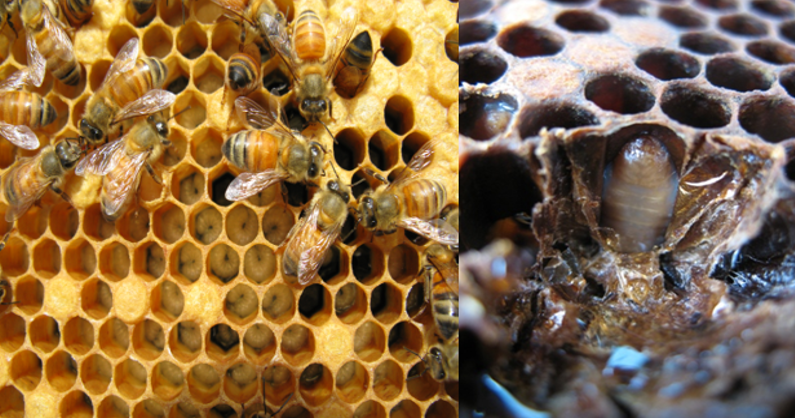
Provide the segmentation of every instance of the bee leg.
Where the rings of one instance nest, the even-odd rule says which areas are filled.
[[[52,184],[51,188],[55,193],[60,195],[61,198],[72,206],[74,207],[75,206],[71,199],[68,195],[64,193],[64,191],[57,186],[53,185]]]
[[[145,166],[147,170],[152,177],[158,184],[162,185],[162,180],[154,171],[153,167],[147,162],[146,161]]]

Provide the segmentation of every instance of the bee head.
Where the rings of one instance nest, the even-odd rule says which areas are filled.
[[[339,182],[335,180],[330,180],[327,186],[330,191],[338,195],[347,203],[350,199],[349,193],[345,190],[343,188]]]
[[[71,141],[60,141],[55,147],[56,154],[62,166],[68,170],[75,166],[80,158],[82,151],[79,145]]]
[[[327,109],[327,104],[325,100],[307,99],[303,99],[300,104],[300,110],[303,116],[305,116],[308,120],[313,121],[318,119],[320,115],[325,114]]]
[[[81,119],[80,126],[81,131],[84,136],[90,140],[88,141],[95,142],[100,141],[104,137],[104,133],[85,119]]]
[[[323,147],[317,142],[312,142],[309,147],[310,155],[310,163],[307,172],[308,177],[312,179],[318,177],[321,173],[321,167],[323,166],[323,162],[325,154]]]
[[[438,347],[432,347],[428,355],[428,361],[430,368],[431,374],[433,378],[440,381],[446,379],[446,373],[444,369],[444,359],[443,355],[441,351]]]
[[[364,226],[369,229],[373,229],[377,227],[376,208],[375,202],[373,198],[369,196],[366,196],[362,198],[359,209],[360,222],[364,223]]]

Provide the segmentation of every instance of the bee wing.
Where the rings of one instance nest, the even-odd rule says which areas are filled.
[[[49,182],[32,182],[28,183],[28,187],[15,188],[16,196],[16,204],[9,206],[5,216],[6,222],[13,222],[26,212],[45,192]],[[20,166],[26,162],[17,165],[5,175],[9,178],[3,179],[4,183],[13,179]]]
[[[115,154],[124,151],[124,146],[125,136],[96,149],[90,153],[80,161],[75,169],[76,176],[84,176],[85,173],[97,175],[105,175],[117,165],[120,157]]]
[[[451,289],[450,290],[457,294],[459,293],[458,268],[454,264],[449,266],[445,266],[445,265],[435,261],[434,257],[428,257],[436,269],[443,277],[447,286]]]
[[[109,68],[101,85],[100,88],[119,74],[129,71],[134,67],[139,51],[139,38],[132,38],[126,42],[119,52]]]
[[[5,91],[12,91],[21,90],[27,82],[28,82],[32,79],[29,68],[24,68],[17,71],[12,74],[6,79],[0,82],[0,92]]]
[[[237,115],[240,120],[245,121],[255,129],[264,130],[275,124],[279,123],[279,117],[280,105],[277,99],[272,95],[266,93],[268,109],[264,108],[259,104],[250,98],[242,96],[238,97],[235,101],[235,110]]]
[[[404,169],[396,176],[395,180],[391,182],[389,187],[402,183],[415,177],[432,162],[435,148],[444,142],[440,139],[433,139],[424,144],[415,154]]]
[[[296,69],[294,67],[296,59],[290,44],[290,38],[285,29],[285,26],[274,17],[267,13],[263,13],[258,16],[259,25],[267,37],[270,44],[279,55],[288,67],[292,75],[296,77]]]
[[[332,65],[326,65],[326,79],[331,78],[334,73],[342,53],[349,43],[358,22],[358,13],[354,7],[348,7],[343,11],[336,36],[332,38],[330,48],[331,54],[328,58]]]
[[[234,201],[240,201],[252,196],[269,187],[288,178],[289,174],[275,170],[268,170],[258,173],[250,173],[246,172],[242,173],[230,183],[225,193],[226,200]]]
[[[459,233],[448,223],[440,219],[436,219],[431,221],[427,221],[414,217],[410,217],[399,221],[398,226],[408,229],[426,238],[440,243],[446,245],[458,245],[459,241]]]
[[[24,125],[12,125],[0,121],[0,136],[2,136],[17,147],[29,150],[33,150],[39,148],[39,140],[30,128]]]
[[[242,18],[246,20],[244,15],[246,7],[246,2],[238,0],[211,0],[211,2],[215,4],[224,9],[224,15],[232,20],[236,21]]]
[[[44,6],[42,9],[43,18],[50,34],[50,38],[55,46],[55,53],[60,55],[69,54],[73,51],[73,43],[61,24],[52,14],[48,7]]]
[[[121,109],[116,117],[111,123],[111,125],[115,124],[123,120],[158,112],[171,106],[174,102],[176,98],[175,94],[165,90],[159,89],[152,89],[138,99],[128,104]]]
[[[140,152],[128,158],[122,158],[117,162],[115,172],[120,175],[109,176],[105,177],[105,183],[102,187],[107,190],[113,190],[112,196],[110,200],[104,201],[103,212],[109,217],[114,218],[117,213],[125,208],[131,194],[134,193],[140,177],[141,171],[147,158],[148,158],[151,152]]]
[[[342,229],[342,223],[337,223],[326,230],[321,232],[321,236],[316,244],[305,250],[301,253],[298,265],[298,282],[302,285],[306,285],[312,280],[319,270],[328,250],[334,242],[339,236]],[[310,222],[316,228],[320,210],[319,205],[315,205],[310,213],[306,222]]]
[[[29,69],[28,70],[29,75],[28,78],[29,83],[37,87],[41,86],[45,73],[46,61],[40,52],[31,32],[32,31],[26,31],[26,35],[28,62]]]

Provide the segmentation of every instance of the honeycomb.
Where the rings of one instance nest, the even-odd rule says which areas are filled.
[[[168,122],[171,146],[153,167],[163,180],[162,185],[143,174],[136,201],[115,224],[103,220],[95,183],[68,173],[65,188],[75,208],[50,191],[20,219],[0,257],[0,267],[12,288],[0,324],[0,415],[12,417],[196,417],[232,417],[254,412],[265,404],[273,412],[289,398],[279,417],[454,417],[458,410],[458,382],[438,383],[424,372],[424,364],[412,351],[423,355],[436,340],[431,311],[424,303],[420,271],[427,240],[403,232],[375,237],[350,218],[315,281],[304,287],[285,279],[281,273],[282,243],[316,189],[290,184],[283,193],[275,186],[241,203],[226,201],[224,191],[239,172],[222,157],[221,145],[229,135],[243,129],[230,108],[236,95],[223,87],[227,60],[239,48],[240,30],[209,0],[185,1],[185,19],[180,1],[158,1],[150,11],[140,16],[129,2],[94,0],[92,19],[74,32],[75,52],[86,76],[76,88],[63,85],[48,73],[38,92],[53,104],[59,117],[38,134],[42,145],[78,135],[78,122],[118,51],[131,37],[140,39],[141,55],[159,57],[169,68],[164,88],[177,94],[171,115],[191,107]],[[458,123],[454,87],[459,65],[449,55],[444,39],[457,29],[457,2],[445,1],[275,1],[291,22],[302,10],[313,9],[325,20],[332,35],[343,10],[353,5],[360,13],[355,34],[368,29],[379,53],[364,87],[352,100],[332,94],[334,120],[327,124],[334,138],[313,126],[302,131],[324,145],[343,183],[357,183],[366,167],[393,178],[423,144],[436,137],[454,144]],[[307,128],[288,98],[289,72],[279,58],[265,57],[262,69],[263,87],[249,96],[263,101],[267,90],[279,95],[293,129]],[[26,66],[25,40],[6,27],[0,36],[0,77]],[[458,206],[457,156],[440,151],[427,172],[447,185],[450,206]],[[5,172],[17,158],[34,155],[1,140],[0,167]],[[378,184],[370,177],[353,188],[354,198]],[[1,234],[12,226],[2,221]],[[335,175],[327,163],[326,177]]]
[[[461,416],[522,416],[542,411],[560,417],[773,416],[790,416],[793,391],[788,379],[795,367],[790,325],[793,296],[795,141],[795,4],[779,0],[549,0],[504,1],[474,0],[462,7],[459,98],[462,119],[460,127],[463,247],[461,260],[464,345],[476,352],[462,368],[465,393]]]

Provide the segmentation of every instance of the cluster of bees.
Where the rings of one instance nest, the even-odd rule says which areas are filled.
[[[426,299],[431,305],[440,341],[421,359],[436,380],[458,380],[458,234],[457,209],[440,216],[447,202],[447,190],[440,181],[423,177],[423,169],[430,165],[438,148],[450,146],[440,139],[429,141],[419,149],[402,172],[392,182],[370,169],[365,172],[382,184],[351,202],[350,185],[342,183],[325,147],[287,126],[279,101],[268,93],[263,106],[245,96],[260,88],[260,49],[281,57],[292,76],[293,97],[302,116],[311,124],[325,125],[332,113],[331,91],[354,97],[366,82],[375,54],[368,31],[352,36],[359,17],[354,7],[343,11],[337,35],[327,41],[324,23],[315,11],[305,9],[291,25],[271,0],[214,0],[241,29],[241,51],[231,56],[226,71],[226,88],[236,91],[235,115],[252,128],[228,136],[221,149],[228,162],[244,171],[226,189],[226,199],[240,201],[280,182],[305,183],[320,187],[299,221],[288,234],[283,259],[283,273],[305,286],[316,277],[328,250],[339,237],[348,214],[353,213],[360,224],[376,235],[392,233],[402,227],[438,243],[428,248],[423,269]],[[103,176],[100,198],[103,216],[112,223],[128,210],[145,169],[159,183],[160,179],[151,166],[171,144],[165,111],[176,101],[174,93],[161,89],[169,71],[161,59],[139,56],[139,40],[133,37],[118,52],[103,81],[89,101],[79,123],[80,135],[43,147],[35,157],[17,160],[1,180],[8,205],[6,220],[13,223],[50,189],[70,201],[61,189],[66,173],[74,168],[77,176]],[[92,0],[0,0],[0,20],[11,25],[11,15],[18,12],[24,27],[29,65],[0,83],[0,135],[22,149],[37,149],[40,141],[32,131],[56,120],[56,110],[47,100],[25,88],[41,85],[46,71],[66,85],[76,86],[83,76],[68,33],[91,17]],[[135,9],[142,14],[153,6],[154,0],[131,0]],[[336,179],[327,179],[326,166],[330,165]]]

